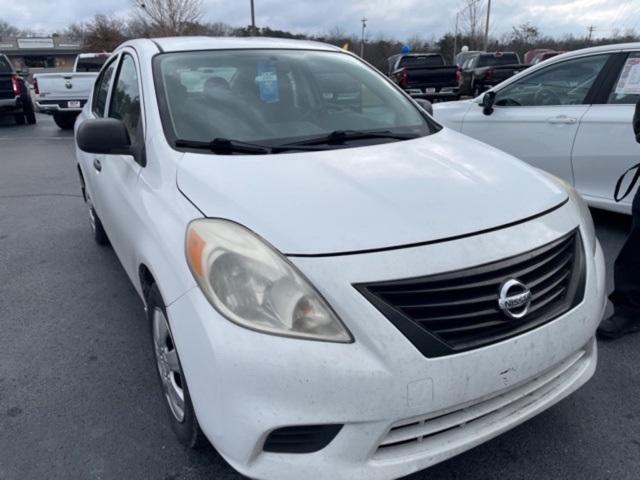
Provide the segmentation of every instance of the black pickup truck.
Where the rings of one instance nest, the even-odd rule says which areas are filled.
[[[6,56],[0,54],[0,116],[13,116],[17,125],[30,124],[36,124],[36,119],[33,102],[30,95],[28,86],[23,77],[19,76]]]
[[[412,96],[429,100],[448,99],[459,99],[458,91],[457,66],[447,66],[441,54],[435,53],[410,53],[408,54],[398,54],[388,58],[388,74],[391,79]]]
[[[527,68],[528,66],[521,63],[517,53],[511,52],[494,52],[490,53],[480,53],[475,55],[464,64],[460,74],[460,94],[477,96],[486,90],[496,85]]]

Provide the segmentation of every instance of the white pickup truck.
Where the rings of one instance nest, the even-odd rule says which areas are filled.
[[[34,91],[36,95],[36,107],[40,112],[53,115],[55,123],[62,129],[72,129],[76,118],[89,98],[94,83],[98,73],[110,54],[106,53],[86,53],[77,56],[72,72],[36,74],[33,81]]]

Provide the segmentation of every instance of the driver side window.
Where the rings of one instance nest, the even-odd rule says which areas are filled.
[[[541,106],[578,105],[584,103],[587,95],[607,60],[609,55],[596,55],[566,61],[553,65],[526,76],[496,93],[495,105],[504,107],[521,106]]]

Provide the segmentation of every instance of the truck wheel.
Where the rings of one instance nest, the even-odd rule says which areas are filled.
[[[17,125],[24,125],[25,123],[25,118],[24,114],[16,114],[14,118]]]
[[[36,117],[34,107],[32,102],[30,98],[24,109],[24,115],[26,119],[27,124],[31,125],[36,124]]]
[[[151,334],[152,346],[165,405],[168,412],[169,421],[173,430],[180,442],[187,447],[197,449],[207,445],[207,441],[199,426],[190,397],[189,392],[176,347],[174,343],[162,297],[157,287],[154,283],[149,289],[146,299],[148,320],[151,328]]]
[[[473,89],[473,97],[475,98],[479,96],[482,92],[482,90],[480,86],[474,84]]]
[[[54,121],[59,128],[63,130],[70,130],[74,128],[75,121],[77,116],[75,113],[71,114],[67,113],[55,113],[53,115]]]

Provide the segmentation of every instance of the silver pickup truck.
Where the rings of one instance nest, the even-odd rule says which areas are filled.
[[[34,75],[33,85],[36,96],[36,107],[40,112],[53,115],[55,123],[62,129],[72,129],[76,118],[89,98],[94,83],[98,73],[110,54],[106,53],[88,53],[78,55],[72,72],[38,74]]]

